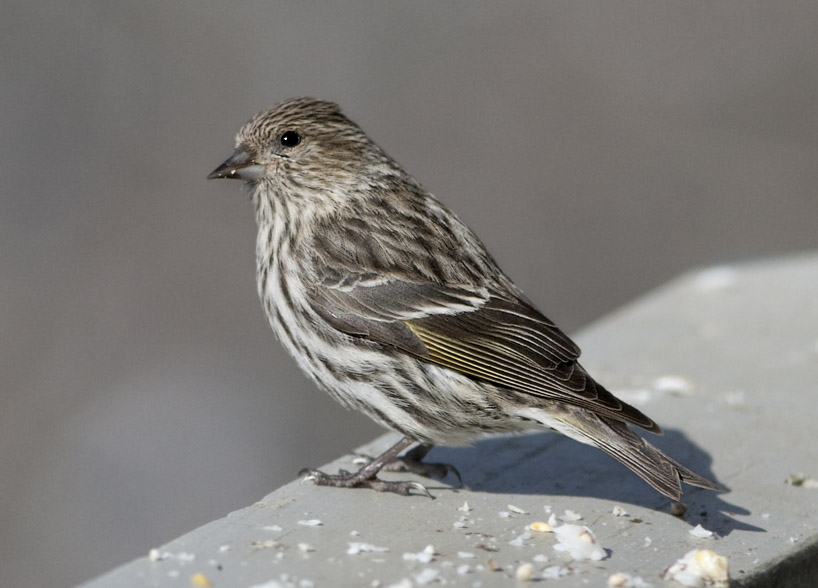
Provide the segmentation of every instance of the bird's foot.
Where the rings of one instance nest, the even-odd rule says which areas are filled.
[[[462,478],[458,470],[452,464],[432,462],[424,462],[423,459],[433,446],[426,444],[421,444],[402,456],[396,456],[385,462],[382,468],[383,471],[410,472],[426,477],[436,477],[440,479],[444,479],[452,472],[458,479],[458,487],[463,487]],[[358,455],[353,462],[357,464],[371,464],[374,460],[370,456]]]
[[[433,498],[427,488],[418,482],[402,481],[387,481],[379,479],[376,475],[377,471],[373,473],[364,471],[369,467],[365,466],[357,472],[351,473],[342,469],[337,475],[332,475],[313,469],[305,468],[299,474],[317,485],[344,488],[367,488],[381,492],[390,492],[405,496],[411,495],[413,490],[428,497]]]
[[[431,450],[432,446],[424,444],[419,445],[402,456],[395,457],[386,463],[383,469],[387,471],[409,472],[428,477],[436,477],[440,479],[445,479],[450,472],[458,478],[458,487],[463,488],[462,478],[458,470],[450,464],[435,462],[426,462],[422,461],[426,454]]]
[[[414,443],[412,439],[405,437],[377,458],[368,460],[357,472],[353,473],[342,470],[338,475],[332,475],[313,469],[305,468],[298,474],[318,485],[347,488],[368,488],[381,492],[390,492],[406,496],[410,495],[413,490],[429,497],[433,498],[426,487],[419,483],[407,481],[385,481],[378,478],[377,474],[398,456],[401,452]],[[410,463],[415,461],[419,462],[432,446],[422,445],[407,453]],[[443,464],[430,464],[435,467]],[[448,470],[443,468],[444,475]]]

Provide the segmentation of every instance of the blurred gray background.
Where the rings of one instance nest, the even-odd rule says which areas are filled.
[[[306,381],[275,341],[256,299],[254,268],[255,228],[250,206],[238,183],[204,181],[207,174],[231,153],[235,131],[255,112],[292,95],[331,98],[481,235],[505,269],[543,310],[569,333],[689,268],[809,249],[818,246],[818,4],[812,1],[514,3],[510,2],[241,2],[67,2],[5,1],[0,29],[0,104],[2,188],[0,204],[0,567],[6,586],[70,585],[97,575],[213,518],[256,501],[308,465],[317,466],[380,433],[366,418],[345,411]]]

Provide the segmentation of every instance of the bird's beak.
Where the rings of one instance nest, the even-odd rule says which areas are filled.
[[[207,176],[207,179],[217,179],[221,178],[230,179],[255,180],[264,176],[267,170],[265,165],[256,161],[253,154],[247,147],[240,145],[230,157]]]

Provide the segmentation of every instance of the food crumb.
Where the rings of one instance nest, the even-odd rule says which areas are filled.
[[[209,588],[213,585],[208,578],[204,574],[200,573],[196,573],[191,576],[190,582],[192,587],[199,588]]]
[[[654,389],[660,392],[683,396],[689,395],[693,393],[694,387],[691,381],[681,376],[667,375],[658,378],[654,380],[653,385]]]
[[[566,524],[553,529],[558,542],[554,545],[554,549],[560,551],[566,551],[573,559],[578,560],[586,559],[599,560],[604,559],[606,555],[605,551],[597,542],[593,533],[588,527],[576,525]]]
[[[427,545],[421,552],[415,553],[404,553],[402,557],[404,560],[411,561],[417,561],[423,563],[429,563],[434,560],[435,551],[433,545]]]
[[[533,573],[534,569],[532,564],[528,563],[524,563],[516,569],[515,576],[517,580],[523,582],[527,582],[531,581],[533,577]]]
[[[687,512],[687,507],[683,504],[679,502],[673,502],[671,505],[670,511],[672,515],[677,517],[681,517]]]
[[[545,568],[542,573],[542,578],[547,580],[548,579],[558,579],[568,575],[571,573],[571,569],[563,566],[556,565]]]
[[[513,546],[518,547],[524,546],[526,541],[532,538],[531,534],[527,531],[526,531],[520,535],[509,541],[509,545]]]
[[[730,579],[727,558],[709,550],[691,550],[684,557],[678,560],[667,569],[663,577],[666,580],[673,580],[685,586],[696,588],[710,586],[717,588],[728,588]]]
[[[688,531],[692,536],[699,538],[712,538],[714,534],[713,532],[702,527],[701,524],[697,524],[696,527]]]
[[[619,572],[611,575],[608,579],[607,584],[608,588],[650,588],[651,585],[642,578],[638,576],[632,576],[626,573]]]
[[[358,542],[350,542],[347,554],[351,555],[355,555],[366,552],[385,552],[390,550],[386,547],[378,547],[374,545],[366,543]]]

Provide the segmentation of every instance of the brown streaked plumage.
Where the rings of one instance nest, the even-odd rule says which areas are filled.
[[[250,186],[258,229],[256,254],[259,295],[273,330],[304,371],[345,406],[361,411],[405,437],[401,442],[355,474],[330,475],[308,469],[316,484],[370,488],[407,494],[413,489],[425,491],[418,483],[379,481],[377,471],[397,460],[415,470],[445,475],[452,467],[420,461],[433,444],[461,444],[487,433],[522,431],[536,426],[550,428],[609,453],[664,495],[678,500],[682,482],[715,490],[719,486],[677,463],[636,435],[628,424],[661,434],[659,426],[639,410],[621,401],[599,384],[577,363],[581,350],[525,297],[500,269],[475,234],[374,143],[331,102],[296,97],[252,118],[238,133],[235,154],[208,177],[243,179]],[[415,442],[422,444],[402,458],[396,456]]]

